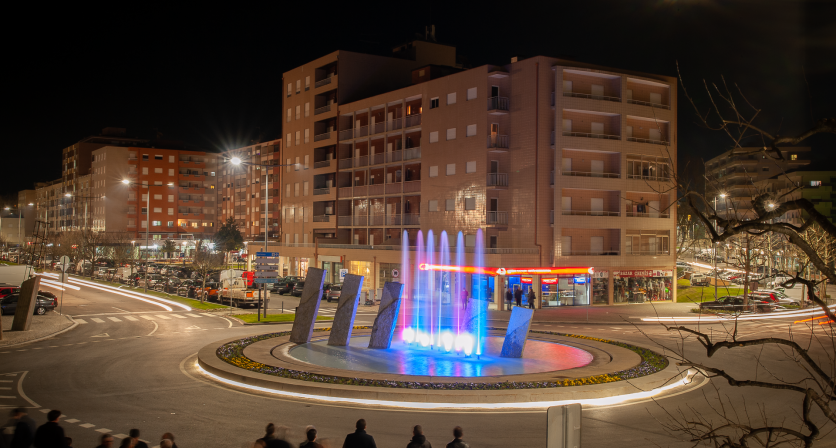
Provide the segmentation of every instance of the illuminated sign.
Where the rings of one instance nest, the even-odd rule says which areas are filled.
[[[558,278],[543,278],[542,280],[542,284],[557,284],[558,282]]]
[[[582,274],[593,274],[595,270],[591,267],[536,267],[532,268],[504,268],[505,275],[544,275],[567,274],[573,275]]]
[[[508,268],[476,267],[469,266],[435,265],[423,263],[419,265],[419,270],[426,270],[452,272],[471,274],[502,275],[558,275],[562,274],[569,275],[593,275],[595,270],[591,267],[556,267]]]
[[[529,284],[533,283],[533,279],[528,277],[522,277],[521,279],[521,283],[525,284]]]
[[[481,267],[463,266],[441,265],[434,265],[423,263],[419,265],[419,270],[425,270],[463,273],[468,274],[477,274],[496,275],[498,270],[502,268]]]

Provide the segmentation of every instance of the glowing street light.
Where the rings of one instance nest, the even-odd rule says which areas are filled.
[[[243,162],[242,161],[239,157],[233,157],[230,159],[230,163],[231,163],[234,165],[239,165]]]

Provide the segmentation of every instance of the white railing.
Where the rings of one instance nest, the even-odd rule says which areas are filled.
[[[489,225],[507,225],[508,221],[507,216],[507,212],[503,211],[487,211],[486,214],[486,223]]]
[[[668,105],[657,103],[651,103],[651,102],[630,99],[626,100],[626,102],[631,104],[635,104],[648,106],[658,108],[666,109],[670,109],[670,106]]]
[[[497,186],[508,187],[508,175],[505,173],[489,173],[487,180],[487,186]]]
[[[614,135],[600,134],[577,132],[570,132],[564,131],[563,136],[581,137],[592,138],[604,139],[615,140],[620,140],[620,136]]]
[[[621,98],[601,95],[596,95],[580,93],[572,92],[563,92],[563,96],[568,97],[572,97],[592,99],[608,101],[617,102],[621,102]]]
[[[630,142],[634,142],[647,143],[661,145],[667,145],[670,143],[666,141],[649,139],[632,137],[628,137],[626,140]]]
[[[599,211],[577,210],[562,210],[562,215],[569,215],[592,216],[618,216],[621,214],[616,211]]]
[[[607,173],[593,172],[571,171],[561,171],[561,174],[565,176],[587,177],[610,178],[620,178],[620,173]]]

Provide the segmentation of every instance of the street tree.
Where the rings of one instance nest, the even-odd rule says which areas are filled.
[[[166,239],[163,243],[161,247],[161,251],[166,254],[166,258],[171,258],[173,253],[177,252],[179,249],[178,245],[172,240]]]
[[[223,254],[219,253],[213,253],[208,246],[208,243],[204,240],[197,240],[194,255],[193,268],[202,279],[202,284],[200,290],[200,301],[204,302],[206,296],[205,292],[207,276],[214,271],[220,269],[224,266],[224,261]]]
[[[226,222],[219,228],[215,235],[215,241],[217,246],[225,252],[227,252],[241,249],[243,247],[244,239],[234,219],[229,217]]]

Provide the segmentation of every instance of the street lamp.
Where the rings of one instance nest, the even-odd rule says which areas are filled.
[[[187,241],[183,241],[183,265],[185,268],[186,260],[186,251]]]
[[[714,260],[715,286],[715,302],[718,298],[718,283],[717,260],[717,242],[714,245]],[[715,215],[714,226],[715,234],[717,231],[717,222],[716,218],[717,214],[717,196],[715,196],[714,201],[714,209]],[[724,193],[720,193],[719,198],[725,199],[727,195]]]
[[[145,273],[144,292],[148,293],[147,292],[148,257],[149,242],[150,218],[150,185],[146,184],[141,184],[131,181],[127,179],[123,179],[122,183],[126,185],[143,185],[147,188],[146,201],[146,243],[145,262],[146,264],[145,269]]]

